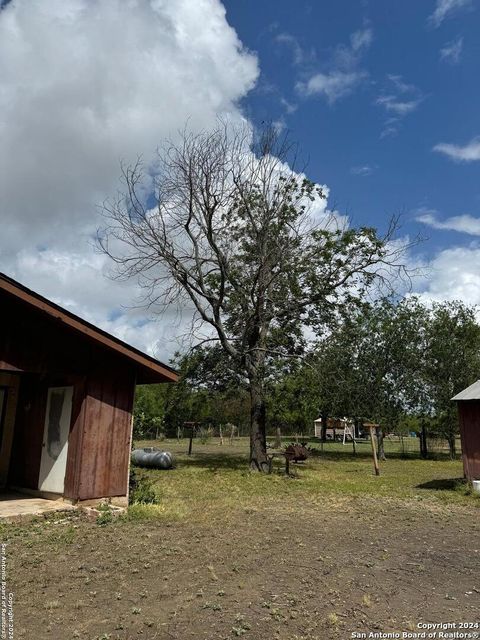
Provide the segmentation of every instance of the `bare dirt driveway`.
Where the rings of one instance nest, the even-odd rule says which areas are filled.
[[[325,472],[330,487],[332,470],[327,465],[336,465],[335,473],[370,473],[369,460],[355,459],[345,471],[337,460],[313,462],[294,479],[279,477],[252,479],[239,464],[217,468],[205,454],[159,479],[160,506],[134,509],[129,518],[100,525],[75,515],[51,517],[36,523],[2,526],[2,536],[7,542],[7,590],[14,590],[15,637],[33,639],[188,639],[214,640],[241,637],[247,639],[323,640],[352,637],[353,632],[419,631],[418,623],[465,622],[478,624],[480,607],[480,513],[478,499],[438,499],[435,491],[416,489],[394,493],[386,484],[385,495],[320,489],[318,479]],[[447,463],[437,474],[457,476],[458,469]]]

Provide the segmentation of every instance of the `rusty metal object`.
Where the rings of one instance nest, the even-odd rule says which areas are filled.
[[[303,444],[297,444],[293,443],[288,445],[285,449],[284,453],[286,458],[291,461],[297,462],[306,460],[310,455],[308,448]]]

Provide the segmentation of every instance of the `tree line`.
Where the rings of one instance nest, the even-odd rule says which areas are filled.
[[[381,433],[407,434],[415,431],[419,435],[422,455],[427,456],[427,438],[437,437],[447,440],[451,456],[455,457],[458,426],[456,409],[451,397],[476,380],[480,371],[480,326],[476,319],[476,309],[460,302],[424,304],[414,296],[397,301],[385,299],[356,308],[337,317],[320,337],[310,339],[303,353],[294,358],[277,360],[266,381],[267,433],[273,435],[278,427],[285,433],[312,434],[314,420],[322,415],[325,425],[328,418],[345,416],[358,421],[367,420],[381,425]],[[162,432],[173,437],[186,421],[194,421],[217,428],[228,423],[236,424],[247,434],[249,419],[248,381],[240,371],[234,372],[222,349],[217,346],[201,346],[188,354],[177,357],[176,362],[181,374],[180,383],[171,386],[139,389],[135,413],[136,437],[142,434],[141,415],[152,421],[143,434],[153,435],[160,419]]]

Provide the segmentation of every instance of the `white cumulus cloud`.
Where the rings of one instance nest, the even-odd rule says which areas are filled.
[[[352,92],[355,87],[368,75],[364,72],[345,72],[336,70],[326,74],[322,73],[318,73],[314,75],[306,82],[299,85],[300,91],[306,96],[311,96],[317,94],[323,94],[327,99],[330,104]]]
[[[367,165],[360,165],[351,167],[350,172],[352,175],[363,176],[368,176],[372,174],[378,167],[375,165],[371,165],[365,164]]]
[[[395,74],[388,74],[386,84],[387,90],[377,97],[375,103],[384,109],[388,116],[385,121],[380,137],[383,138],[397,134],[399,129],[401,120],[408,115],[416,110],[423,101],[424,97],[422,93],[415,85],[405,82],[402,76]]]
[[[381,105],[389,112],[391,112],[401,117],[407,115],[415,110],[419,105],[422,99],[400,100],[395,95],[384,95],[377,98],[377,104]]]
[[[432,147],[434,151],[442,153],[451,159],[458,162],[471,162],[480,160],[480,137],[475,137],[470,142],[463,146],[449,143],[440,143]]]
[[[441,230],[447,230],[454,231],[476,236],[480,236],[480,218],[477,218],[468,214],[464,214],[447,218],[444,220],[439,220],[436,210],[428,210],[422,209],[418,211],[415,219],[419,222],[423,223],[433,228]]]
[[[103,277],[107,261],[93,252],[92,238],[99,223],[97,205],[117,190],[120,159],[130,164],[140,154],[149,163],[159,142],[185,126],[194,131],[211,127],[219,113],[240,120],[239,102],[255,84],[259,72],[256,56],[246,50],[229,24],[220,0],[110,0],[106,3],[81,0],[11,0],[0,12],[0,192],[2,196],[2,229],[0,237],[0,269],[83,316],[141,347],[164,357],[173,349],[165,346],[167,326],[173,317],[157,322],[125,307],[133,303],[138,292],[134,284],[115,284]]]
[[[456,39],[447,43],[444,47],[440,49],[440,59],[453,64],[458,64],[460,61],[463,48],[463,37],[460,36]]]
[[[480,305],[480,247],[476,245],[465,247],[453,247],[439,252],[431,261],[429,265],[429,276],[421,285],[417,285],[416,292],[424,301],[430,301],[459,300],[472,305]]]
[[[439,27],[446,18],[463,7],[465,7],[471,4],[471,0],[437,0],[435,8],[433,12],[429,17],[429,24],[435,28]]]
[[[360,67],[362,56],[369,48],[373,39],[373,31],[369,25],[351,34],[349,45],[339,45],[335,48],[332,58],[322,71],[311,74],[305,79],[297,83],[296,88],[301,95],[308,97],[315,95],[322,95],[330,105],[353,92],[356,87],[368,77],[369,73]]]

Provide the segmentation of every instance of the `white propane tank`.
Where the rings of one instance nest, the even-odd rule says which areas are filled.
[[[148,447],[143,449],[136,449],[132,451],[131,458],[133,464],[142,467],[163,469],[165,470],[174,468],[174,460],[172,454],[169,452],[163,451],[153,447]]]
[[[480,495],[480,480],[473,480],[472,483],[473,492]]]

